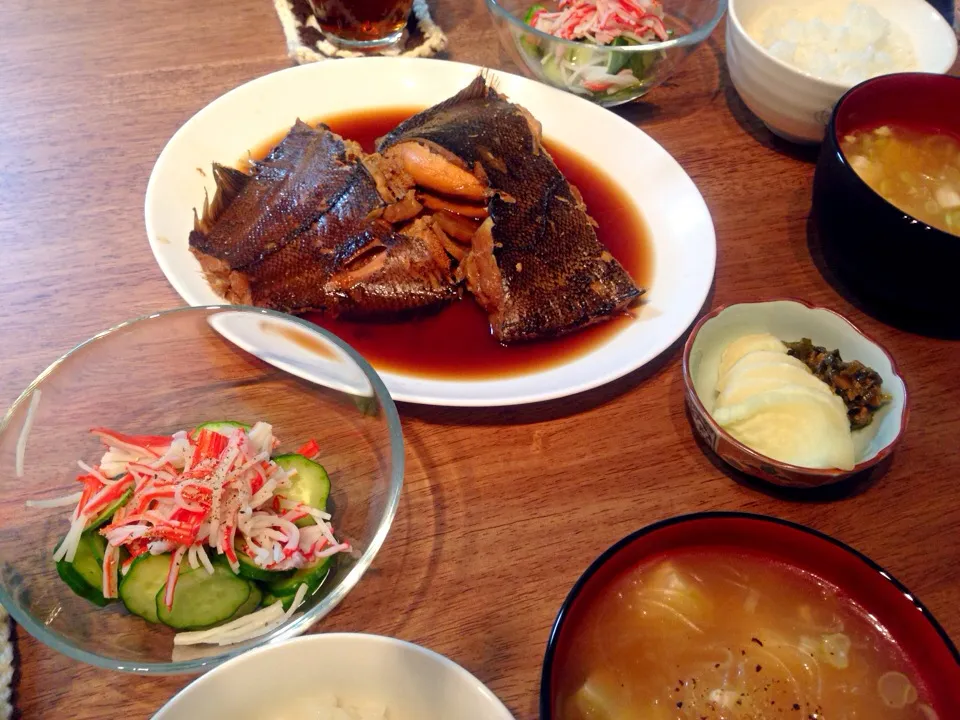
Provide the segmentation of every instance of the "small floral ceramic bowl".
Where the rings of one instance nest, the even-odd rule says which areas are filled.
[[[813,488],[835,483],[873,467],[890,455],[906,429],[908,417],[908,393],[893,358],[883,347],[865,335],[848,320],[834,311],[796,300],[780,299],[768,301],[721,306],[702,318],[694,328],[685,345],[682,364],[686,399],[694,429],[706,445],[735,469],[777,485],[786,487]],[[809,468],[793,465],[764,456],[741,443],[715,422],[711,414],[715,399],[718,370],[722,352],[735,338],[754,333],[769,333],[784,341],[797,341],[808,337],[817,345],[838,350],[845,361],[858,360],[879,373],[890,400],[876,414],[871,424],[854,432],[856,466],[851,470]]]

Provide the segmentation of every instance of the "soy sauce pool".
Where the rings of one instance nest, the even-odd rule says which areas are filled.
[[[466,293],[464,298],[431,315],[394,322],[351,321],[328,318],[316,313],[306,313],[304,317],[335,334],[361,353],[378,371],[433,378],[471,380],[500,378],[536,372],[569,362],[589,353],[609,341],[634,320],[629,313],[564,337],[508,346],[502,345],[492,336],[486,314]],[[608,174],[572,149],[546,139],[544,143],[566,178],[580,190],[589,212],[598,222],[597,234],[600,240],[631,275],[635,282],[650,291],[654,263],[648,229],[631,199]],[[421,108],[379,108],[370,111],[314,118],[308,122],[323,121],[334,131],[361,144],[366,152],[372,152],[377,140]],[[259,149],[254,155],[261,158],[282,138],[282,134]]]

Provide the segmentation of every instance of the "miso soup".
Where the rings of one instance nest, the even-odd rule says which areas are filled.
[[[841,142],[841,148],[852,168],[872,189],[903,212],[927,224],[954,235],[960,235],[960,142],[952,136],[890,125],[886,125],[870,130],[859,130],[845,136]]]
[[[559,669],[556,705],[559,720],[869,720],[935,720],[937,715],[918,676],[886,631],[839,590],[810,575],[762,557],[705,551],[684,551],[628,571],[595,600],[568,651],[565,665]]]

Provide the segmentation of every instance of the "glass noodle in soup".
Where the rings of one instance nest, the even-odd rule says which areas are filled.
[[[917,674],[887,633],[840,591],[811,575],[762,557],[707,550],[689,550],[664,556],[626,572],[598,596],[572,642],[567,662],[558,674],[556,706],[560,720],[854,720],[937,720],[937,715]]]
[[[951,234],[960,235],[960,141],[949,135],[893,125],[884,125],[873,129],[854,131],[841,138],[841,148],[852,168],[873,190],[899,209],[922,222]]]

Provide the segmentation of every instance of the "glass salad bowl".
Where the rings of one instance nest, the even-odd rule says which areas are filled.
[[[262,309],[237,306],[180,308],[131,320],[94,336],[54,362],[23,392],[0,423],[0,602],[27,631],[53,648],[77,660],[120,671],[170,674],[205,670],[247,650],[300,635],[330,612],[360,580],[385,540],[396,511],[402,486],[404,457],[401,429],[395,405],[375,371],[352,349],[330,333],[297,318]],[[174,645],[175,630],[131,614],[119,600],[100,607],[78,595],[60,578],[52,555],[68,531],[80,488],[78,461],[94,466],[102,462],[103,443],[89,431],[100,426],[131,435],[169,435],[207,422],[227,420],[249,424],[269,422],[279,443],[273,454],[291,453],[315,439],[311,452],[330,477],[326,509],[338,540],[350,543],[316,591],[265,634],[232,644]],[[181,574],[177,587],[180,592],[188,575]],[[208,547],[213,563],[224,562]]]
[[[612,6],[621,5],[651,10],[658,17],[640,21],[656,27],[656,32],[643,32],[642,37],[656,40],[639,44],[629,35],[620,35],[605,44],[562,38],[533,27],[541,8],[549,12],[559,10],[558,2],[537,2],[533,0],[485,0],[503,45],[527,75],[545,83],[581,96],[603,106],[613,106],[636,100],[669,78],[688,55],[713,32],[726,10],[727,0],[621,0],[596,3]]]

